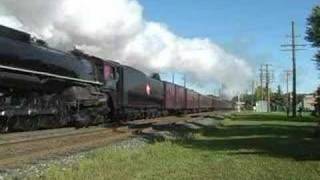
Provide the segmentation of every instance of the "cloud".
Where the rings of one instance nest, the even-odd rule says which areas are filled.
[[[13,16],[0,16],[0,21],[1,25],[2,25],[15,28],[16,29],[21,29],[21,28],[23,25]]]
[[[35,0],[22,1],[20,0],[0,0],[0,6],[6,11],[0,15],[0,24],[4,24],[8,26],[21,28],[35,34],[48,41],[51,45],[61,49],[69,49],[76,45],[87,52],[106,58],[110,58],[125,64],[133,66],[146,72],[157,71],[157,72],[170,71],[177,71],[183,73],[187,73],[190,80],[196,84],[206,84],[214,82],[212,81],[224,83],[227,88],[234,90],[244,87],[248,81],[252,76],[252,70],[249,64],[245,60],[228,53],[220,47],[208,39],[204,38],[184,38],[172,33],[168,27],[164,24],[145,20],[143,16],[143,8],[137,0],[57,0],[53,1]]]

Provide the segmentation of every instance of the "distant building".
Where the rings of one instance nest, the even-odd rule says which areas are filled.
[[[268,112],[268,102],[266,101],[257,101],[256,104],[256,112]]]
[[[304,109],[310,111],[314,111],[315,109],[316,98],[315,97],[312,93],[311,95],[305,95],[304,100],[303,98],[303,103]]]

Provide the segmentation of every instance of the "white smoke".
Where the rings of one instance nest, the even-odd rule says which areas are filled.
[[[64,49],[69,49],[76,45],[87,52],[100,56],[104,58],[113,59],[122,63],[127,64],[148,72],[155,71],[159,72],[168,71],[176,71],[188,74],[192,81],[201,84],[213,83],[213,81],[221,82],[228,88],[234,90],[244,87],[252,75],[252,70],[248,64],[242,59],[227,53],[221,48],[208,39],[196,38],[189,39],[180,37],[170,31],[166,25],[156,22],[146,21],[143,17],[143,8],[137,0],[56,0],[52,1],[40,0],[30,0],[26,1],[16,0],[0,0],[0,23],[8,26],[26,30],[34,33],[46,40],[53,46]]]

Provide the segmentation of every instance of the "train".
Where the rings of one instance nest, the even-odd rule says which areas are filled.
[[[148,75],[132,67],[124,65],[114,61],[87,54],[77,49],[67,52],[62,51],[49,47],[45,41],[34,38],[28,33],[0,25],[0,131],[4,133],[15,131],[28,131],[72,126],[77,128],[86,127],[111,121],[130,120],[159,117],[174,113],[188,113],[218,110],[229,110],[233,108],[232,102],[212,96],[203,95],[193,90],[168,82],[161,80],[159,74]]]

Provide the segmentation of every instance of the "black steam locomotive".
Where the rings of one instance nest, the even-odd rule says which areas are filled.
[[[180,94],[175,91],[178,86],[173,84],[175,90],[169,89],[170,83],[162,82],[157,75],[151,78],[134,68],[86,54],[78,50],[74,50],[70,52],[64,52],[48,47],[44,41],[33,39],[29,34],[5,27],[0,25],[0,131],[4,132],[11,131],[23,131],[71,126],[82,127],[101,123],[109,120],[115,121],[121,119],[132,120],[142,118],[150,118],[163,115],[172,110],[168,105],[180,108],[173,111],[198,111],[202,109],[210,110],[217,109],[232,109],[231,103],[224,101],[223,107],[219,107],[219,100],[194,92],[192,96],[187,94],[190,90],[180,87]],[[188,102],[192,100],[192,106]],[[207,103],[202,106],[202,102]]]

